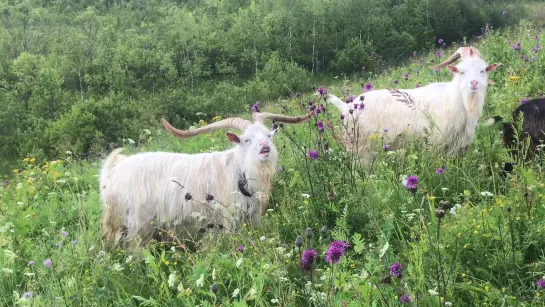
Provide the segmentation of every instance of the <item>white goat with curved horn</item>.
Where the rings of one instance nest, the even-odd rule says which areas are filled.
[[[105,159],[100,176],[100,193],[104,208],[102,224],[102,236],[107,241],[113,241],[125,248],[133,248],[135,243],[147,243],[159,232],[155,226],[162,227],[175,226],[176,230],[182,230],[191,235],[203,230],[206,225],[214,225],[227,230],[234,230],[239,223],[259,224],[263,207],[267,203],[278,160],[278,153],[272,141],[276,130],[271,131],[262,124],[265,118],[286,123],[300,123],[310,119],[312,112],[302,116],[293,117],[269,113],[254,113],[254,122],[239,118],[228,118],[191,131],[178,130],[162,119],[163,126],[174,136],[183,139],[221,128],[233,128],[243,131],[242,135],[226,132],[227,139],[236,146],[226,151],[196,154],[187,154],[160,152],[139,153],[131,156],[120,155],[122,148],[116,149]]]
[[[464,149],[472,143],[478,120],[482,112],[485,100],[488,81],[487,75],[498,67],[497,63],[489,65],[481,59],[479,51],[473,47],[461,47],[449,58],[444,62],[433,67],[437,68],[448,67],[455,77],[449,82],[439,82],[415,89],[375,90],[361,94],[351,102],[346,103],[331,93],[327,94],[326,101],[330,102],[340,110],[344,119],[345,130],[341,141],[348,149],[366,156],[364,161],[369,162],[370,141],[369,137],[374,134],[383,135],[386,144],[390,144],[399,136],[405,133],[420,136],[427,137],[430,145],[443,149],[446,154],[456,153]],[[463,60],[456,66],[448,65],[461,58]]]

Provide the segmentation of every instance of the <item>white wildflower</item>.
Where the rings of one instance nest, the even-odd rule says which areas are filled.
[[[135,145],[135,141],[129,138],[127,140],[129,144],[133,145],[134,143]]]
[[[95,246],[96,245],[92,245],[89,249],[88,251],[90,252],[90,251],[94,250]]]
[[[73,153],[71,151],[67,151],[65,152],[67,155],[71,155]]]
[[[461,207],[461,205],[457,203],[457,204],[454,205],[449,211],[450,214],[452,215],[456,215],[456,210]]]
[[[437,290],[437,286],[435,289],[429,289],[428,292],[430,295],[435,296],[439,295],[439,293],[435,290]]]
[[[8,268],[2,268],[2,272],[6,274],[7,275],[9,275],[13,273],[13,270]]]
[[[321,276],[320,279],[321,281],[322,279],[322,281],[327,279],[327,277],[325,274]]]
[[[234,290],[232,294],[233,299],[234,298],[238,296],[240,292],[240,289],[238,288]]]
[[[278,299],[274,298],[272,300],[271,298],[271,303],[274,304],[275,304],[279,303]]]
[[[134,256],[130,255],[126,258],[125,262],[128,263],[132,261],[133,257]]]
[[[444,192],[448,191],[449,189],[445,187],[443,187],[442,190]]]
[[[270,264],[266,264],[262,267],[266,270],[268,270],[270,268]]]
[[[307,198],[307,199],[311,197],[309,196],[311,195],[305,193],[301,194],[303,198]]]
[[[196,283],[197,287],[202,287],[204,284],[204,274],[201,274],[199,278],[200,279],[197,279]]]
[[[214,281],[216,278],[216,270],[217,269],[213,268],[212,275],[212,280]]]
[[[9,261],[7,262],[12,262],[16,257],[17,259],[17,255],[13,252],[10,250],[6,250],[8,249],[4,250],[4,254],[6,258]]]
[[[22,183],[18,183],[16,187],[16,190],[19,190],[23,188],[23,184]]]
[[[260,241],[263,241],[267,238],[265,236],[261,236],[260,239]]]
[[[115,263],[112,267],[113,270],[120,272],[123,270],[123,266],[122,268],[121,264],[117,263]]]
[[[241,259],[237,260],[236,265],[237,268],[241,268],[240,267],[243,261],[243,258],[239,258]]]
[[[485,192],[481,192],[481,195],[487,197],[492,197],[494,194],[488,191],[483,191]]]
[[[382,247],[380,251],[379,258],[382,258],[386,252],[389,248],[389,242],[385,242],[387,243]]]
[[[277,247],[276,250],[280,255],[283,255],[285,252],[285,248],[283,247]]]
[[[175,271],[170,274],[169,273],[168,281],[168,285],[170,288],[174,288],[175,287],[176,277],[176,271]]]
[[[453,303],[449,302],[448,302],[443,303],[446,304],[444,305],[448,307],[453,306]]]
[[[275,210],[273,209],[267,209],[267,212],[273,212]]]
[[[66,180],[60,179],[56,181],[56,183],[61,184],[65,184],[66,182]]]
[[[102,257],[106,255],[106,252],[103,250],[102,250],[98,253],[97,257]]]

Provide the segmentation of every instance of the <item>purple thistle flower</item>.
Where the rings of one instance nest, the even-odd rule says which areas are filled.
[[[409,176],[404,182],[404,186],[411,192],[416,192],[417,190],[419,180],[417,176]]]
[[[237,247],[237,251],[242,252],[240,253],[244,252],[244,245],[240,245]]]
[[[437,53],[436,51],[436,56],[439,58],[441,58],[442,54],[439,50]]]
[[[393,277],[396,277],[401,278],[402,276],[403,267],[402,267],[401,263],[397,262],[389,266],[390,271],[390,275]]]
[[[519,42],[518,44],[512,46],[512,49],[516,51],[520,51],[521,46]]]
[[[390,131],[386,128],[382,130],[384,131],[383,132],[387,133]]]
[[[323,97],[325,95],[327,91],[325,87],[324,86],[320,86],[317,90],[317,93],[321,95]]]
[[[320,104],[320,110],[321,112],[325,112],[325,106],[322,104]]]
[[[342,119],[340,120],[344,120],[345,119],[345,115],[341,114],[340,118]]]
[[[316,108],[316,106],[315,105],[311,105],[309,109],[310,111],[314,111]]]
[[[365,99],[365,96],[364,95],[360,95],[359,98],[359,99],[362,103]]]
[[[420,71],[418,70],[417,69],[416,74],[419,74]]]
[[[301,92],[297,92],[296,95],[297,98],[301,98],[302,94]]]
[[[64,237],[68,236],[68,233],[66,231],[62,230],[61,229],[60,234]]]
[[[439,175],[440,175],[444,174],[445,170],[445,169],[441,167],[437,169],[435,173]]]
[[[252,111],[256,113],[260,112],[259,107],[259,103],[261,102],[257,101],[256,101],[251,108]]]
[[[28,262],[27,265],[30,266],[31,266],[35,264],[35,261],[32,261],[32,260]]]
[[[403,77],[405,80],[408,80],[409,76],[409,74],[404,74]]]
[[[407,304],[411,302],[411,300],[408,294],[405,294],[400,297],[400,302],[403,304]]]
[[[326,253],[325,261],[328,263],[332,263],[333,265],[339,262],[341,258],[344,254],[346,252],[346,248],[349,246],[348,243],[341,241],[333,241],[330,245]]]
[[[390,149],[392,147],[389,145],[383,145],[383,149],[386,151]]]
[[[439,39],[438,42],[439,44],[443,44],[444,40],[443,39]]]
[[[545,289],[545,279],[541,278],[543,279],[539,279],[536,283],[537,287],[540,289]]]
[[[313,105],[313,101],[311,100],[309,100],[308,103],[309,106],[312,106]]]
[[[47,258],[49,259],[44,260],[44,266],[48,268],[50,268],[52,266],[52,262],[51,259]]]
[[[318,129],[320,132],[324,132],[324,126],[322,121],[320,120],[321,121],[317,121],[316,125]]]
[[[415,88],[419,88],[420,86],[420,84],[416,84]]]
[[[357,109],[360,111],[363,111],[365,106],[364,103],[361,103],[357,105]]]
[[[392,82],[397,85],[399,82],[397,79]]]
[[[437,69],[435,69],[434,72],[437,73],[440,71]]]
[[[366,91],[369,91],[373,89],[373,85],[369,82],[367,82],[364,87],[365,92]]]
[[[346,103],[352,103],[355,99],[355,97],[351,95],[347,98]]]
[[[504,16],[508,14],[508,11],[503,11],[503,13],[502,13]]]
[[[300,260],[301,268],[306,271],[311,271],[313,268],[313,266],[317,257],[317,251],[313,249],[308,249],[303,252],[303,253]]]
[[[27,299],[32,299],[32,293],[30,292],[25,292],[22,296],[22,298]]]
[[[307,154],[308,157],[313,160],[317,160],[318,158],[318,152],[315,150],[310,150]]]

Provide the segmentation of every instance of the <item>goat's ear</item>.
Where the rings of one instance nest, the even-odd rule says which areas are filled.
[[[277,128],[270,131],[271,137],[274,137],[278,129]]]
[[[226,135],[228,139],[231,143],[238,144],[240,144],[240,138],[235,134],[230,132],[226,132]]]
[[[448,65],[447,68],[453,73],[458,73],[458,71],[457,67],[450,65]]]
[[[495,70],[499,65],[495,63],[496,64],[491,64],[487,66],[486,70],[487,72],[491,72]]]

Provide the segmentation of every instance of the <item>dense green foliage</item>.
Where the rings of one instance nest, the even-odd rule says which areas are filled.
[[[474,143],[463,156],[447,159],[418,143],[395,151],[383,151],[380,135],[376,135],[377,155],[371,167],[355,167],[353,158],[334,139],[342,131],[337,110],[326,106],[326,110],[307,124],[298,126],[285,125],[275,136],[282,168],[274,181],[272,197],[260,228],[244,227],[235,234],[218,234],[211,228],[196,245],[153,246],[133,255],[119,250],[103,250],[100,234],[101,207],[96,178],[100,162],[78,162],[71,153],[65,153],[55,162],[41,163],[31,156],[17,162],[18,167],[0,189],[0,304],[8,306],[15,304],[39,306],[197,306],[308,306],[398,306],[404,293],[417,306],[535,306],[544,304],[545,266],[543,258],[545,247],[545,176],[541,164],[516,158],[517,165],[511,175],[501,175],[501,167],[507,158],[498,128],[479,126]],[[499,31],[489,30],[476,46],[487,61],[504,63],[489,78],[498,84],[489,87],[483,118],[498,114],[505,117],[524,98],[542,96],[545,82],[545,59],[540,28],[524,23],[520,26]],[[153,110],[135,112],[137,103],[129,100],[125,106],[114,103],[120,97],[109,96],[91,103],[78,105],[54,124],[62,133],[49,133],[66,149],[81,145],[75,138],[79,132],[92,144],[117,129],[133,129],[131,121],[141,116],[150,116]],[[328,79],[326,87],[337,94],[358,93],[362,82],[370,82],[376,88],[408,88],[451,79],[447,71],[435,72],[427,67],[439,58],[435,52],[408,58],[405,66],[392,68],[376,76],[364,75],[349,79]],[[220,131],[182,141],[172,138],[156,125],[140,126],[143,130],[125,131],[134,141],[125,140],[127,151],[167,150],[181,152],[194,152],[218,150],[231,146]],[[266,109],[300,115],[302,103],[307,109],[309,100],[319,104],[319,97],[304,91],[302,97],[293,96],[267,105]],[[332,240],[346,240],[352,246],[335,266],[324,261],[324,253]],[[300,253],[307,248],[317,249],[316,267],[309,271],[301,270]],[[403,176],[417,175],[420,180],[415,194],[403,187]],[[402,266],[402,276],[387,278],[390,266],[398,261]],[[446,202],[460,205],[439,215],[435,209]],[[99,120],[108,127],[101,136],[91,132]],[[318,150],[318,159],[310,160],[306,150]],[[316,127],[316,120],[324,121],[326,129],[322,134]],[[452,48],[439,50],[442,59],[453,52]],[[301,249],[295,244],[297,235],[302,236]],[[278,77],[272,68],[267,78]],[[435,172],[440,166],[446,170],[442,175]],[[189,120],[190,125],[203,124]]]
[[[313,85],[313,76],[357,73],[367,75],[385,70],[392,64],[411,55],[413,51],[426,51],[440,46],[437,42],[440,37],[448,45],[463,38],[480,36],[487,23],[497,28],[516,23],[520,16],[520,7],[501,1],[438,0],[278,1],[233,0],[185,1],[127,1],[1,0],[0,9],[0,156],[16,158],[27,155],[43,158],[55,158],[69,149],[79,157],[104,151],[110,143],[121,143],[121,136],[137,138],[145,128],[155,124],[163,115],[180,127],[188,126],[186,122],[245,111],[257,100],[272,100],[299,91],[309,91]],[[501,15],[508,8],[509,15]]]

